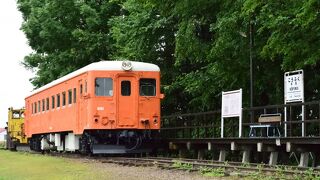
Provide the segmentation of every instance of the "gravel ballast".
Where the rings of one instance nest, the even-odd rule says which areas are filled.
[[[198,172],[190,172],[181,170],[177,170],[173,169],[172,170],[162,169],[155,167],[146,167],[124,166],[116,164],[110,163],[104,163],[98,162],[94,160],[74,159],[77,161],[81,161],[88,164],[90,166],[101,172],[101,177],[107,177],[107,179],[122,180],[202,180],[225,179],[229,179],[231,178],[217,177],[206,177],[202,175]]]

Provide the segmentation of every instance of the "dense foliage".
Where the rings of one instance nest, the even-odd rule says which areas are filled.
[[[101,59],[127,59],[139,61],[151,62],[159,65],[162,72],[162,89],[166,95],[164,103],[165,113],[169,113],[177,111],[190,111],[216,109],[220,107],[221,91],[243,88],[244,94],[245,106],[249,105],[249,50],[252,50],[254,77],[254,105],[261,105],[283,103],[283,73],[290,70],[305,69],[305,96],[307,100],[319,99],[320,70],[319,66],[320,48],[320,0],[305,0],[301,1],[289,0],[272,0],[268,1],[250,0],[236,0],[232,1],[214,0],[200,0],[194,1],[178,0],[174,1],[164,0],[18,0],[18,6],[24,17],[22,29],[25,33],[34,52],[23,59],[26,67],[37,71],[36,77],[31,80],[37,88],[74,70]],[[249,45],[251,31],[253,39],[253,46]]]
[[[51,0],[18,0],[19,9],[23,13],[24,21],[22,28],[26,35],[29,41],[29,45],[33,48],[34,52],[25,58],[24,63],[26,67],[37,70],[37,76],[32,79],[32,83],[37,87],[41,86],[53,80],[90,63],[104,59],[110,59],[114,42],[110,34],[111,27],[108,22],[113,16],[119,16],[121,7],[115,2],[101,1],[93,1]]]

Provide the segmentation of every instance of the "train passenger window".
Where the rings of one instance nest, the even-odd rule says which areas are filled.
[[[52,109],[56,108],[55,107],[55,96],[52,96]]]
[[[68,92],[68,104],[72,104],[72,89],[69,89]]]
[[[38,112],[41,112],[40,100],[39,102],[38,100]]]
[[[85,93],[87,93],[87,79],[85,82]]]
[[[66,104],[66,92],[63,92],[62,95],[62,106],[65,106]]]
[[[156,81],[157,80],[153,79],[144,78],[139,80],[139,86],[140,96],[155,96],[156,94]]]
[[[42,103],[42,111],[45,111],[45,100],[43,98]]]
[[[96,78],[95,81],[95,95],[98,96],[113,96],[113,82],[112,78]]]
[[[76,88],[74,88],[73,91],[73,103],[76,103]]]
[[[46,98],[46,110],[49,110],[49,98]]]
[[[129,81],[122,81],[121,84],[121,95],[124,96],[130,96],[131,94],[131,82]]]
[[[58,94],[56,95],[57,99],[57,108],[60,107],[60,94]]]

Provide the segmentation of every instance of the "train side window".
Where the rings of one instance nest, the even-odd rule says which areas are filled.
[[[80,95],[82,95],[83,91],[83,86],[84,85],[80,84]]]
[[[112,78],[96,78],[95,81],[95,95],[98,96],[113,96],[113,82]]]
[[[69,89],[68,92],[68,104],[72,104],[72,89]]]
[[[41,108],[40,101],[38,101],[38,112],[41,112]]]
[[[42,99],[42,111],[45,111],[45,101],[46,100]]]
[[[60,94],[58,94],[56,95],[57,99],[57,108],[60,107]]]
[[[129,81],[122,81],[121,84],[121,95],[124,96],[130,96],[131,94],[131,82]]]
[[[46,98],[46,110],[49,110],[49,98]]]
[[[156,81],[155,79],[143,78],[139,80],[139,86],[140,96],[155,96],[156,94]]]
[[[74,88],[73,91],[73,103],[76,103],[76,96],[77,98],[76,93],[76,88]]]
[[[86,94],[87,92],[87,79],[85,82],[85,90],[84,88]]]
[[[62,95],[62,106],[65,106],[66,104],[66,92],[63,92]]]
[[[52,107],[50,108],[54,109],[55,107],[55,96],[53,96],[51,97],[52,101]]]

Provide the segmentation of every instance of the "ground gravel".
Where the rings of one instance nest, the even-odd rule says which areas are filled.
[[[124,166],[116,164],[108,163],[103,163],[88,159],[76,159],[76,161],[81,161],[84,163],[97,170],[101,173],[101,179],[122,180],[204,180],[227,179],[233,179],[235,178],[219,177],[206,177],[202,175],[198,172],[190,172],[179,170],[168,170],[162,169],[155,167],[140,167]]]

